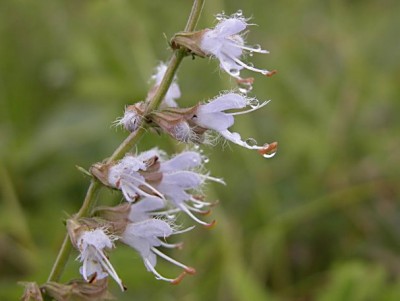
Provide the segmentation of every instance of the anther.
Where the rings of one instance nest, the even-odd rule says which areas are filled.
[[[277,73],[277,70],[274,70],[270,71],[267,73],[266,74],[267,77],[271,77]]]

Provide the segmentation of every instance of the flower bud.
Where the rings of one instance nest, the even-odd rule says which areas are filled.
[[[160,129],[164,132],[168,134],[175,139],[182,142],[188,142],[192,140],[194,133],[192,128],[188,122],[188,120],[192,119],[197,109],[197,105],[193,107],[185,108],[172,108],[168,107],[160,111],[151,113],[148,117],[154,125],[156,130]]]
[[[138,103],[131,105],[127,106],[125,109],[124,116],[117,119],[114,123],[114,125],[119,126],[123,126],[127,131],[132,132],[136,131],[138,129],[142,122],[145,110],[145,103],[143,102],[138,102]]]

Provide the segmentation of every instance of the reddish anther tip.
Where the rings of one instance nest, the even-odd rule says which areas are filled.
[[[277,70],[273,70],[269,72],[266,74],[267,77],[271,77],[277,73]]]
[[[214,227],[216,223],[216,220],[213,220],[212,222],[206,225],[205,224],[205,228],[210,229]]]
[[[195,268],[189,267],[188,266],[185,270],[186,273],[192,275],[196,274],[196,272]]]
[[[259,150],[258,151],[261,155],[265,155],[275,153],[277,150],[278,144],[277,142],[273,142],[269,144],[266,144],[266,147]]]
[[[171,282],[171,284],[176,285],[178,285],[183,279],[187,274],[187,272],[185,271],[183,272],[176,278]]]
[[[201,215],[206,216],[210,214],[211,213],[211,209],[207,210],[199,212]]]
[[[247,78],[243,78],[237,79],[237,83],[240,84],[252,84],[254,83],[254,79],[253,77],[249,77]]]

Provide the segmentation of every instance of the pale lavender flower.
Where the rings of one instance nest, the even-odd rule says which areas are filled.
[[[266,105],[268,102],[266,101],[260,104],[256,99],[250,99],[240,94],[234,93],[226,93],[205,104],[200,104],[192,120],[194,123],[201,127],[214,130],[226,139],[245,148],[259,150],[263,150],[267,146],[259,146],[255,144],[253,139],[249,139],[246,141],[242,140],[240,134],[228,130],[234,123],[234,116],[236,115],[248,113],[256,110]],[[236,111],[247,107],[250,107],[250,109],[240,111]],[[236,110],[233,112],[225,112],[229,110]]]
[[[145,158],[136,157],[132,155],[128,154],[121,160],[116,164],[110,167],[108,174],[108,182],[110,186],[121,190],[126,200],[130,202],[134,202],[139,196],[146,197],[151,197],[154,196],[147,191],[149,191],[162,198],[162,194],[146,182],[145,178],[140,174],[140,171],[146,171],[147,167],[146,163],[143,159]]]
[[[165,202],[161,199],[157,197],[146,197],[137,202],[132,204],[131,207],[128,217],[130,221],[140,222],[151,218],[154,216],[156,216],[160,214],[156,212],[156,210],[160,210],[164,208],[165,206]]]
[[[177,83],[177,78],[178,77],[174,76],[174,79],[165,95],[161,106],[172,107],[176,107],[178,106],[175,100],[181,97],[181,92],[179,87]],[[167,65],[165,63],[161,62],[157,67],[156,69],[156,73],[152,76],[152,78],[155,82],[155,87],[157,87],[160,85],[163,78],[167,69]]]
[[[237,13],[229,17],[220,14],[217,18],[219,22],[214,29],[206,30],[200,42],[200,48],[205,54],[214,56],[219,60],[221,69],[222,69],[235,78],[240,79],[240,72],[243,68],[266,75],[270,75],[274,73],[267,70],[255,68],[253,65],[244,63],[240,58],[246,51],[251,55],[254,53],[268,53],[268,51],[264,50],[258,45],[253,46],[253,47],[245,45],[244,39],[241,33],[248,27],[247,19],[242,16],[242,12],[238,11]]]
[[[121,237],[121,241],[135,249],[142,257],[146,269],[154,274],[158,280],[163,280],[174,284],[178,284],[186,274],[195,274],[195,269],[187,266],[162,253],[157,247],[180,248],[183,244],[169,244],[162,240],[174,234],[185,232],[193,228],[189,228],[182,231],[175,231],[168,222],[155,218],[148,218],[152,213],[148,211],[160,208],[157,200],[153,198],[154,199],[143,199],[137,204],[132,205],[129,217],[131,221],[126,227]],[[157,261],[157,256],[162,258],[183,269],[185,271],[178,276],[179,277],[173,279],[162,276],[155,268]]]
[[[203,214],[209,213],[209,210],[202,209],[211,205],[210,203],[202,201],[200,198],[193,196],[192,191],[199,191],[206,180],[211,180],[225,185],[223,179],[215,178],[203,173],[194,171],[194,169],[202,167],[203,161],[202,156],[198,153],[194,151],[186,151],[179,154],[167,161],[161,162],[160,167],[160,172],[162,172],[162,179],[160,183],[156,185],[156,189],[161,193],[179,210],[181,210],[191,217],[192,219],[201,224],[208,227],[214,225],[215,221],[208,223],[205,222],[196,217],[192,212]]]
[[[76,245],[80,253],[78,258],[82,263],[82,267],[79,269],[81,274],[86,281],[89,281],[90,277],[94,275],[96,279],[102,279],[110,275],[118,284],[122,290],[125,290],[121,280],[105,254],[105,250],[114,248],[113,241],[116,239],[111,237],[102,229],[94,229],[96,230],[83,231],[77,238]]]
[[[107,185],[121,190],[126,200],[130,202],[135,202],[140,198],[144,198],[133,206],[142,207],[148,211],[148,206],[154,206],[153,210],[158,210],[167,205],[172,208],[156,214],[173,214],[177,212],[182,211],[189,215],[192,219],[201,224],[207,226],[212,226],[214,222],[209,224],[196,217],[193,213],[207,214],[211,211],[203,209],[213,204],[202,201],[202,197],[192,194],[201,192],[202,187],[205,181],[212,181],[225,184],[221,179],[212,177],[201,171],[203,164],[203,157],[198,152],[192,151],[185,151],[168,160],[165,153],[156,148],[134,156],[130,154],[125,156],[124,158],[114,165],[109,165],[104,168],[100,164],[92,169],[97,178]],[[137,214],[146,217],[139,209]],[[106,181],[102,180],[105,176]]]

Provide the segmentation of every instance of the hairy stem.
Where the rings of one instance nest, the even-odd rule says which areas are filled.
[[[170,60],[165,74],[154,96],[149,103],[146,110],[146,114],[156,109],[157,109],[169,88],[173,80],[175,74],[182,60],[186,54],[185,50],[176,50],[173,54]],[[58,255],[48,278],[48,282],[53,281],[59,281],[69,257],[72,246],[68,235],[67,233],[58,254]],[[100,182],[93,178],[87,192],[86,196],[82,205],[75,217],[83,217],[88,216],[91,210],[95,205],[98,194],[102,186]],[[117,148],[111,156],[107,159],[107,163],[120,159],[132,148],[143,135],[145,131],[142,126],[138,130],[130,134]],[[193,31],[200,17],[205,0],[194,0],[193,6],[184,31]]]

